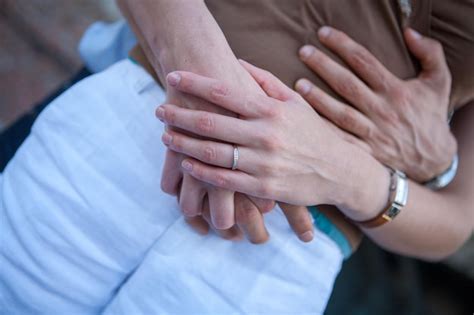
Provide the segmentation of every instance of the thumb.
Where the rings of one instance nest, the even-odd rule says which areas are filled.
[[[415,57],[419,59],[422,67],[422,71],[418,77],[423,80],[441,82],[445,83],[450,82],[451,76],[446,61],[442,45],[437,41],[424,36],[409,27],[404,33],[405,39],[408,47]]]
[[[286,101],[294,97],[296,94],[293,90],[288,87],[270,72],[257,67],[243,60],[239,59],[239,61],[244,68],[253,78],[261,87],[266,94],[270,97],[274,98],[281,101]]]

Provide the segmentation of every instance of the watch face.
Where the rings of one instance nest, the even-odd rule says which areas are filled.
[[[396,207],[392,207],[386,212],[387,216],[393,219],[395,217],[400,213],[400,208]]]

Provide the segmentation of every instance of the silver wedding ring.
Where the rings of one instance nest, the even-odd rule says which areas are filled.
[[[233,163],[231,168],[232,170],[236,170],[238,166],[239,154],[239,150],[237,145],[234,145],[233,148]]]

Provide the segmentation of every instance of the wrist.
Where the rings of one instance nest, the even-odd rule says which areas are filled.
[[[357,155],[351,155],[353,163],[351,170],[346,173],[349,174],[351,182],[347,184],[348,189],[344,199],[341,199],[336,205],[340,210],[344,212],[346,216],[355,221],[364,221],[372,218],[378,215],[387,205],[389,199],[390,177],[390,173],[389,169],[367,154],[361,154],[358,158]]]

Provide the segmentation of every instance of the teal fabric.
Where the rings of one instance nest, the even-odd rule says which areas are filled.
[[[128,59],[134,63],[135,64],[141,66],[138,62],[138,61],[133,58],[132,56],[128,56]]]
[[[349,258],[352,253],[352,249],[350,244],[348,240],[342,232],[329,220],[327,216],[320,212],[316,206],[310,206],[308,208],[314,220],[314,224],[318,229],[324,233],[338,245],[345,259]]]

